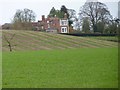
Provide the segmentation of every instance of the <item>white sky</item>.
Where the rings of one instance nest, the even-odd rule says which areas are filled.
[[[0,0],[0,24],[8,23],[11,22],[12,19],[17,9],[22,9],[27,8],[33,10],[36,14],[37,18],[36,16],[36,21],[37,21],[41,19],[41,15],[45,15],[47,16],[52,7],[55,7],[55,9],[60,9],[61,6],[64,5],[68,8],[70,9],[74,9],[77,13],[78,15],[80,7],[84,4],[86,0]],[[114,3],[113,0],[97,0],[104,3],[108,6],[108,7],[111,13],[114,17],[117,17],[118,13],[118,6],[117,2],[120,0],[114,0]]]

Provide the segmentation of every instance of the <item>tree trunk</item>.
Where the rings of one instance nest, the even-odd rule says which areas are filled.
[[[12,47],[10,45],[10,52],[12,52]]]
[[[93,28],[94,33],[97,32],[97,25],[95,24],[94,23]]]
[[[12,52],[12,47],[10,43],[9,42],[9,46],[8,44],[10,52]]]

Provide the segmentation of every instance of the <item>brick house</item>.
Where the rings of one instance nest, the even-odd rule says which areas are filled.
[[[66,13],[64,16],[64,18],[60,19],[55,16],[56,17],[49,17],[49,15],[46,19],[44,15],[42,15],[42,20],[37,22],[39,23],[38,24],[39,30],[45,30],[47,32],[62,33],[69,33],[69,25]]]

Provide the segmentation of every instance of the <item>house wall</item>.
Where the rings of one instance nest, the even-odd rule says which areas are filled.
[[[64,19],[60,19],[60,28],[59,33],[69,33],[69,28],[68,19],[66,18],[62,18]],[[67,29],[63,31],[62,30],[62,29]]]
[[[44,29],[53,28],[54,28],[58,29],[59,27],[59,19],[57,18],[52,18],[49,17],[45,18],[43,21],[42,19]]]

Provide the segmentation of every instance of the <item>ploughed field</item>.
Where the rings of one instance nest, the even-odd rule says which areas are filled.
[[[57,34],[51,34],[42,32],[28,31],[24,31],[6,30],[7,31],[2,31],[3,38],[2,39],[2,46],[3,44],[2,50],[5,51],[9,51],[8,45],[5,39],[4,40],[4,35],[9,39],[11,38],[13,34],[15,34],[14,38],[11,41],[12,47],[13,45],[13,51],[18,51],[35,50],[46,50],[59,49],[63,49],[80,48],[94,48],[111,47],[117,47],[118,45],[118,43],[113,41],[107,40],[108,38],[117,40],[117,37],[95,37],[97,38],[93,37],[81,37],[69,36]]]

